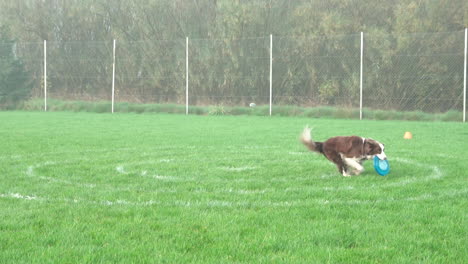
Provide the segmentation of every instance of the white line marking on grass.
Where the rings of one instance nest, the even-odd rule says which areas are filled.
[[[154,160],[151,158],[147,158],[149,159],[145,161],[133,162],[126,162],[125,165],[131,165],[133,167],[140,165],[148,165],[146,164],[154,165],[156,163],[169,163],[175,161],[175,159],[164,159]]]
[[[24,157],[22,155],[16,154],[12,154],[10,155],[6,155],[0,156],[0,160],[20,160]]]
[[[35,175],[34,174],[34,167],[32,166],[28,166],[27,170],[26,171],[26,175],[31,176]]]
[[[206,205],[209,207],[233,207],[233,202],[225,201],[214,200],[206,202]]]
[[[434,165],[430,165],[409,160],[401,158],[395,158],[395,160],[403,163],[412,164],[417,166],[421,168],[430,168],[433,172],[433,174],[431,178],[440,178],[443,176],[441,172],[439,167]]]
[[[456,158],[455,156],[443,153],[435,153],[434,156],[448,159]]]
[[[329,192],[352,191],[378,187],[400,187],[412,183],[416,183],[443,178],[444,174],[438,166],[421,163],[401,158],[394,158],[395,162],[405,164],[409,164],[417,170],[423,170],[428,171],[428,175],[421,177],[406,177],[402,179],[390,179],[379,184],[371,184],[367,186],[302,186],[285,188],[283,192],[296,192],[319,191],[321,190]],[[365,204],[403,201],[414,201],[440,198],[440,195],[435,196],[431,194],[424,193],[414,197],[393,198],[370,200],[347,200],[342,198],[335,200],[315,200],[291,202],[270,203],[258,201],[256,202],[231,202],[219,201],[203,202],[191,201],[187,202],[179,201],[180,205],[189,206],[230,207],[239,206],[307,206],[311,203],[324,204],[334,203],[351,204]],[[212,183],[226,184],[227,182],[232,183],[254,182],[263,183],[283,182],[285,183],[305,181],[310,181],[340,176],[334,173],[329,173],[316,177],[284,177],[262,178],[240,178],[236,177],[232,179],[195,177],[179,177],[150,174],[147,170],[142,170],[141,176],[152,178],[156,180],[165,181]],[[218,189],[215,188],[211,189],[199,189],[192,192],[195,193],[230,193],[238,195],[261,195],[267,192],[280,192],[284,189],[257,190],[239,189],[232,188]],[[116,205],[139,206],[158,205],[171,206],[170,202],[153,201],[139,202],[132,202],[119,199],[115,201],[103,201],[93,202],[89,201],[89,203],[100,204],[111,206]],[[73,185],[88,188],[96,188],[96,184],[80,183],[76,183],[66,180],[43,176],[38,176],[39,179],[65,184]],[[26,171],[26,175],[31,176],[36,176],[35,169],[45,166],[59,164],[58,162],[48,161],[27,167]],[[242,167],[217,167],[226,171],[239,172],[257,169],[257,167],[246,166]],[[134,186],[126,188],[119,188],[111,185],[107,186],[101,185],[102,190],[108,190],[117,191],[122,190],[131,192],[137,190],[139,186]],[[19,194],[15,196],[5,194],[0,196],[4,198],[6,197],[29,200],[40,199],[35,196],[23,196]],[[129,174],[123,165],[119,165],[114,169],[121,174]],[[162,192],[180,192],[180,190],[175,189],[160,191],[154,189],[153,193]],[[65,201],[68,202],[80,203],[80,199],[73,199],[73,201]],[[54,201],[61,201],[58,199],[50,199]],[[173,206],[179,206],[179,204],[173,204]],[[69,161],[61,163],[69,163]],[[151,191],[146,189],[143,191]]]
[[[43,176],[37,176],[38,179],[45,180],[49,182],[60,183],[88,188],[95,188],[97,184],[79,183],[70,181],[51,177]],[[34,172],[35,170],[36,169],[50,165],[56,165],[61,163],[56,162],[48,161],[43,163],[42,163],[31,166],[28,166],[26,171],[26,175],[32,177],[36,176]]]
[[[169,163],[175,160],[173,159],[161,159],[157,161],[152,161],[133,163],[126,163],[134,166],[137,165],[150,164],[154,164],[155,162],[162,163]],[[125,167],[123,165],[119,165],[115,168],[118,173],[123,174],[130,174],[130,172],[126,171]],[[140,174],[141,176],[145,176],[149,173],[148,172],[147,170],[143,170]]]
[[[129,173],[125,172],[125,170],[123,166],[117,166],[116,169],[116,171],[122,174],[127,174]]]
[[[272,189],[268,190],[269,189],[259,189],[255,190],[241,189],[236,189],[232,188],[226,189],[219,189],[213,188],[215,189],[199,188],[195,188],[197,189],[191,191],[189,192],[196,193],[226,193],[230,194],[247,195],[253,195],[264,194],[272,191]]]
[[[235,189],[232,188],[228,189],[223,189],[215,191],[213,192],[230,193],[242,195],[248,195],[263,194],[269,191],[266,189],[251,190],[245,189]]]
[[[349,191],[356,190],[357,188],[353,186],[331,186],[333,187],[326,186],[320,187],[308,186],[306,187],[289,187],[285,189],[284,188],[284,192],[291,192],[302,193],[310,191],[329,191],[327,192],[336,191]]]
[[[225,171],[240,172],[248,170],[252,170],[256,169],[256,167],[246,166],[242,167],[220,167],[218,168]]]
[[[64,184],[73,185],[81,187],[90,188],[95,188],[96,186],[96,184],[80,183],[70,181],[66,180],[49,177],[41,176],[40,176],[37,178],[48,181],[49,182],[60,183]]]
[[[443,178],[443,174],[439,167],[433,165],[429,165],[401,158],[393,159],[397,162],[409,164],[419,168],[433,172],[424,177],[408,177],[395,181],[377,184],[372,184],[369,186],[360,187],[348,186],[333,186],[315,187],[311,186],[307,187],[290,187],[285,190],[289,192],[298,192],[310,190],[341,191],[348,191],[366,188],[398,187],[413,183]],[[305,181],[306,182],[320,179],[324,179],[336,177],[340,177],[339,175],[332,173],[326,173],[318,177],[276,177],[264,179],[254,178],[235,178],[228,181],[232,183],[254,182],[263,183],[269,183],[277,182],[281,183]],[[140,173],[141,176],[163,181],[192,182],[217,183],[225,183],[227,179],[205,179],[201,177],[178,177],[154,174],[150,175],[146,169]],[[48,181],[72,185],[88,188],[96,188],[97,184],[87,183],[79,183],[63,179],[58,179],[50,177],[40,176],[37,178]],[[46,162],[27,167],[26,175],[31,176],[35,176],[35,169],[45,166],[58,164],[57,162],[47,161]],[[240,172],[257,169],[257,167],[245,166],[243,167],[218,167],[218,169],[233,172]],[[118,173],[125,174],[129,174],[123,165],[119,165],[115,168]]]
[[[318,178],[323,179],[325,179],[337,177],[338,177],[342,176],[338,174],[326,173],[328,174],[323,174]]]
[[[281,201],[277,202],[267,201],[225,201],[221,200],[195,201],[190,200],[186,201],[178,200],[167,202],[151,200],[134,202],[122,199],[113,200],[99,200],[97,201],[73,198],[48,198],[31,195],[26,195],[15,193],[0,194],[0,198],[20,199],[30,201],[63,202],[77,204],[89,204],[107,206],[124,206],[143,207],[155,205],[169,207],[263,207],[297,207],[310,206],[314,204],[324,205],[333,204],[363,205],[381,203],[405,202],[412,201],[418,201],[435,199],[439,199],[447,197],[452,198],[459,196],[466,195],[468,192],[468,188],[458,190],[447,190],[444,192],[440,192],[436,195],[430,194],[423,194],[418,196],[394,199],[396,198],[391,197],[383,199],[367,200],[326,200],[322,199],[310,200]]]
[[[149,177],[153,178],[157,180],[166,180],[170,181],[179,180],[176,177],[170,176],[157,175],[153,175]]]
[[[187,181],[187,179],[180,179],[176,177],[172,176],[168,176],[156,174],[152,175],[148,175],[148,172],[145,170],[140,174],[142,177],[155,179],[157,180],[174,181]]]
[[[34,176],[34,170],[42,167],[50,165],[54,165],[58,164],[57,162],[47,161],[46,162],[30,166],[28,166],[26,171],[26,175],[30,176]]]
[[[395,158],[394,160],[398,162],[409,164],[411,164],[420,168],[424,169],[428,169],[432,171],[433,172],[429,175],[425,177],[416,177],[405,179],[398,181],[381,185],[375,185],[371,187],[377,187],[381,186],[388,187],[396,187],[418,182],[432,180],[439,179],[443,177],[443,174],[439,167],[434,165],[430,165],[409,160],[401,158]],[[388,177],[391,175],[387,176]]]
[[[289,155],[305,155],[309,154],[309,152],[288,152]]]
[[[251,145],[248,145],[240,147],[236,146],[229,146],[228,149],[237,149],[241,148],[246,149],[252,149],[256,150],[261,149],[271,149],[280,148],[277,146],[263,146]],[[217,148],[216,146],[215,148]]]
[[[12,198],[28,200],[36,200],[40,199],[39,197],[32,195],[24,195],[17,193],[10,193],[6,194],[0,194],[0,197],[3,198]]]
[[[174,159],[161,159],[159,160],[158,161],[158,162],[163,163],[169,163],[174,161]]]
[[[411,197],[397,198],[391,197],[383,199],[367,200],[318,200],[322,204],[348,204],[353,205],[368,204],[383,203],[398,202],[421,201],[425,200],[438,199],[447,197],[451,198],[468,194],[468,188],[458,190],[450,190],[443,192],[439,192],[438,195],[428,194],[423,194],[416,196]]]
[[[81,157],[88,153],[105,153],[105,154],[124,151],[135,150],[136,152],[136,149],[125,148],[115,149],[101,148],[99,149],[94,150],[78,151],[80,152],[74,151],[63,151],[57,152],[59,151],[47,152],[34,153],[26,154],[16,154],[6,155],[0,156],[0,160],[5,159],[10,159],[14,158],[17,159],[35,157],[57,156],[60,157],[69,154],[74,154],[79,153]],[[79,159],[82,160],[84,159]]]
[[[135,203],[124,200],[121,200],[111,201],[106,200],[104,201],[99,202],[104,205],[110,206],[115,205],[135,205]]]
[[[156,201],[152,200],[141,202],[134,202],[123,200],[109,201],[107,200],[98,202],[90,201],[82,201],[88,203],[99,204],[107,206],[120,206],[124,205],[141,207],[154,205],[174,207],[253,207],[260,207],[264,208],[269,207],[290,207],[309,206],[313,204],[322,204],[320,205],[336,204],[362,205],[380,203],[388,203],[404,201],[404,202],[437,199],[447,197],[451,198],[467,194],[468,193],[468,189],[456,190],[458,191],[449,190],[438,195],[425,194],[413,197],[408,197],[401,199],[396,199],[392,197],[384,199],[370,200],[321,200],[323,199],[307,201],[281,201],[277,202],[267,201],[226,201],[220,200],[198,201],[192,201],[190,200],[186,201],[178,200],[170,202]]]

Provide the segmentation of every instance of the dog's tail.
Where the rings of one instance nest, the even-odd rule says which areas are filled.
[[[321,142],[314,142],[312,139],[311,134],[311,130],[308,126],[304,128],[304,129],[300,136],[300,139],[303,144],[310,150],[316,152],[324,154],[323,153],[323,143]]]

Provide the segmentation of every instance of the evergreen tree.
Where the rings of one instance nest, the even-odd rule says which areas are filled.
[[[0,29],[0,108],[12,108],[19,102],[25,99],[27,99],[30,94],[32,87],[29,74],[26,71],[23,63],[17,56],[15,52],[15,42],[10,39],[7,28],[2,26]]]

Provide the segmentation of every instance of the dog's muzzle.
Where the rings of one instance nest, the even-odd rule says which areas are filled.
[[[387,158],[384,152],[383,152],[379,154],[376,154],[377,157],[381,160],[386,160]]]

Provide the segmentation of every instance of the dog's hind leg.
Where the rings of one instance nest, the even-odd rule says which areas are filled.
[[[346,177],[350,177],[352,175],[347,172],[348,169],[347,164],[344,162],[340,154],[336,152],[332,151],[334,152],[328,152],[324,153],[327,158],[331,161],[336,164],[337,167],[339,172],[344,176]]]

